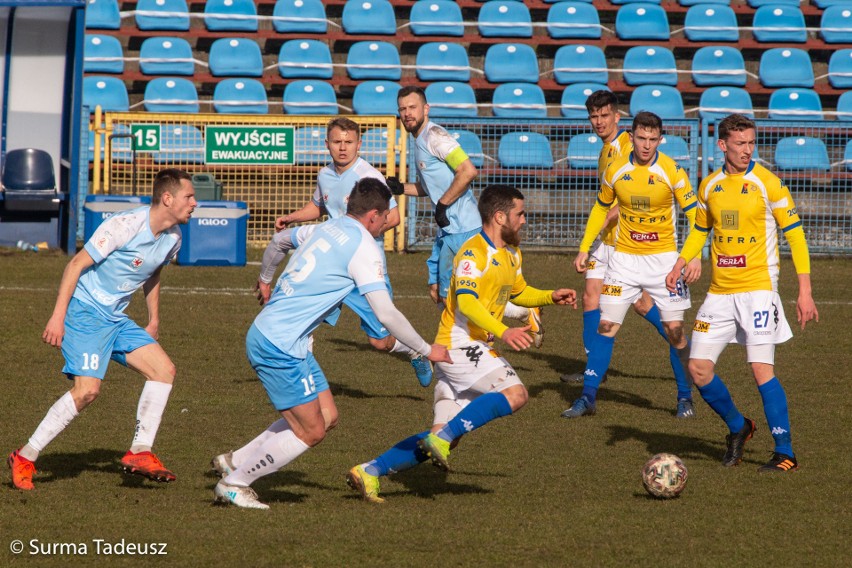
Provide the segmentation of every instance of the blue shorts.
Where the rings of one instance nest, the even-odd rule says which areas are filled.
[[[286,410],[317,399],[318,393],[329,389],[327,380],[312,353],[308,352],[306,359],[296,358],[284,353],[268,340],[253,324],[248,332],[246,340],[246,351],[248,359],[263,385],[272,404],[277,411]]]
[[[86,376],[104,379],[110,358],[127,367],[126,354],[141,347],[156,342],[150,335],[130,318],[122,318],[119,322],[108,321],[94,308],[72,297],[65,319],[65,334],[62,341],[61,348],[66,363],[62,370],[70,379],[76,376]]]
[[[391,334],[386,329],[373,312],[365,296],[361,294],[355,289],[342,301],[347,306],[357,315],[361,318],[361,328],[370,338],[379,339],[383,339]],[[392,299],[393,295],[389,280],[385,279],[388,291]]]
[[[429,273],[428,285],[438,283],[438,291],[441,298],[446,298],[448,294],[452,275],[454,258],[465,242],[482,231],[480,227],[467,232],[454,234],[448,234],[440,231],[433,245],[432,253],[427,262],[427,266]]]

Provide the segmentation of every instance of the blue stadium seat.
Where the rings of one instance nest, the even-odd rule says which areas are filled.
[[[826,43],[852,43],[852,3],[844,5],[835,5],[827,7],[824,11],[822,15],[820,27],[820,34]]]
[[[101,105],[103,112],[113,111],[120,112],[129,110],[129,98],[127,89],[125,84],[120,78],[109,76],[88,76],[83,78],[83,105],[88,107],[90,112],[94,112],[97,105]]]
[[[388,133],[387,128],[372,128],[363,133],[361,137],[361,143],[360,156],[372,165],[378,167],[385,166],[388,161],[387,157],[388,143],[387,139]]]
[[[593,5],[574,1],[572,2],[559,2],[550,7],[547,18],[547,28],[549,36],[554,39],[575,38],[591,38],[596,39],[601,38],[602,31],[598,11]]]
[[[314,114],[327,115],[337,114],[338,110],[336,93],[330,84],[322,81],[308,80],[297,80],[286,85],[283,94],[283,107],[285,113],[297,115],[310,115]]]
[[[469,84],[460,82],[436,82],[428,85],[425,90],[426,97],[430,107],[430,117],[440,118],[447,117],[477,117],[477,103],[473,89]]]
[[[588,119],[588,112],[585,106],[585,102],[590,95],[596,91],[601,90],[610,90],[606,84],[590,83],[579,83],[568,85],[564,90],[561,99],[561,114],[564,118],[577,119]]]
[[[756,41],[764,43],[803,43],[807,41],[807,32],[804,17],[801,11],[797,6],[779,5],[763,5],[756,10],[753,20],[753,35]]]
[[[730,46],[706,46],[696,51],[692,60],[692,74],[693,82],[698,86],[725,85],[744,87],[747,82],[747,76],[744,59],[740,50]]]
[[[320,0],[277,0],[274,7],[272,24],[274,30],[278,33],[326,33],[328,26],[324,3]]]
[[[298,39],[287,41],[281,45],[278,61],[278,70],[281,78],[311,78],[330,79],[333,75],[332,59],[330,49],[325,42],[312,39]]]
[[[513,132],[503,135],[500,139],[498,150],[498,158],[502,166],[506,168],[552,168],[554,164],[549,140],[543,134],[532,132]]]
[[[229,78],[218,82],[215,88],[213,96],[213,106],[216,113],[229,114],[268,114],[268,103],[266,89],[262,83],[254,79],[246,78]]]
[[[347,59],[347,72],[350,77],[357,80],[370,79],[398,80],[402,77],[400,56],[396,46],[392,43],[379,41],[362,41],[354,44],[349,48]]]
[[[485,4],[480,8],[478,20],[479,33],[483,37],[532,37],[532,28],[530,12],[525,3],[512,1],[493,1]]]
[[[846,145],[844,153],[844,158],[843,162],[844,162],[847,171],[852,171],[852,139]]]
[[[759,80],[766,87],[802,87],[813,88],[815,81],[810,55],[805,50],[785,47],[765,50],[761,56],[759,68]]]
[[[195,63],[191,46],[186,39],[177,37],[149,37],[143,41],[140,50],[139,68],[142,73],[148,75],[193,75]]]
[[[87,34],[85,37],[84,52],[84,72],[89,73],[122,73],[124,70],[124,63],[123,50],[120,41],[115,37],[103,35],[91,35]]]
[[[190,81],[183,78],[160,77],[150,80],[146,86],[143,103],[146,111],[150,112],[173,113],[199,113],[199,100],[195,85]]]
[[[207,31],[252,31],[256,32],[258,28],[257,11],[253,0],[206,0],[204,8],[204,20]]]
[[[619,39],[626,40],[668,40],[670,36],[669,22],[666,13],[662,7],[658,5],[645,3],[631,3],[621,7],[616,14],[615,31]]]
[[[678,4],[685,7],[690,7],[699,4],[731,5],[731,0],[678,0]]]
[[[852,88],[852,49],[843,49],[833,52],[829,61],[828,70],[828,80],[832,87],[839,89],[847,89]]]
[[[840,95],[836,106],[837,120],[846,121],[852,121],[852,91],[847,91]]]
[[[799,6],[802,0],[747,0],[750,7],[757,8],[768,5],[772,6],[779,5]]]
[[[739,40],[739,30],[735,12],[730,6],[719,4],[696,4],[687,11],[684,24],[684,36],[691,41],[700,42],[735,42]]]
[[[422,81],[469,81],[471,76],[470,66],[467,51],[462,45],[455,43],[434,42],[421,45],[416,55],[416,75]]]
[[[748,91],[740,87],[724,86],[716,86],[704,90],[701,96],[699,104],[699,116],[702,120],[709,121],[719,120],[733,113],[739,113],[754,119],[753,105]]]
[[[562,2],[566,0],[544,0],[545,3],[552,4]],[[584,3],[589,3],[589,4],[593,3],[593,0],[573,0],[579,3],[581,2]]]
[[[492,111],[494,116],[506,118],[544,118],[548,115],[543,91],[537,84],[523,83],[505,83],[500,85],[494,90],[492,102]]]
[[[317,126],[309,126],[305,127],[297,128],[294,135],[295,145],[295,162],[297,165],[318,164],[323,164],[329,161],[329,155],[325,143],[325,129]]]
[[[448,0],[421,0],[411,7],[409,26],[414,35],[423,36],[463,36],[465,31],[460,7],[455,2]]]
[[[564,45],[557,50],[553,62],[553,76],[555,81],[560,84],[567,84],[583,82],[608,83],[608,69],[605,54],[600,47],[593,45]]]
[[[576,169],[596,169],[598,165],[598,158],[603,147],[603,142],[595,133],[584,133],[572,136],[569,140],[567,151],[567,159],[569,167]]]
[[[777,169],[782,171],[801,170],[811,170],[830,171],[831,164],[825,143],[818,138],[804,136],[798,137],[794,136],[780,139],[777,143],[775,150],[775,165]]]
[[[143,31],[161,30],[166,31],[188,31],[190,27],[189,9],[185,0],[138,0],[135,17],[137,28]]]
[[[822,104],[818,94],[813,89],[793,88],[783,88],[775,91],[771,94],[768,107],[769,113],[769,118],[785,120],[823,120],[823,113]]]
[[[644,3],[657,4],[661,4],[661,0],[610,0],[612,4],[617,5],[621,5],[641,2]]]
[[[629,85],[634,86],[646,84],[677,85],[678,80],[676,63],[674,55],[671,50],[660,46],[637,46],[629,49],[625,55],[623,62],[623,79]]]
[[[482,167],[484,163],[484,154],[481,139],[474,133],[468,130],[452,129],[447,131],[459,144],[468,156],[472,164],[478,168]]]
[[[539,69],[538,58],[533,48],[527,44],[505,43],[492,45],[486,52],[484,67],[485,77],[490,82],[496,83],[516,81],[521,82],[537,83],[539,79]]]
[[[356,86],[352,100],[353,109],[356,114],[363,115],[396,115],[398,111],[397,94],[401,87],[398,83],[387,81],[364,81]]]
[[[811,0],[811,4],[819,8],[824,10],[830,6],[839,5],[847,5],[849,0]]]
[[[691,157],[687,142],[682,138],[678,136],[665,134],[662,138],[661,142],[658,148],[659,151],[665,154],[677,162],[680,166],[685,168],[690,165]]]
[[[662,85],[643,85],[636,88],[631,95],[629,107],[631,116],[635,116],[639,111],[650,111],[664,119],[680,119],[685,118],[683,102],[680,92],[674,87]]]
[[[119,8],[117,0],[88,0],[85,11],[85,28],[90,29],[120,29],[120,19]]]
[[[263,64],[261,50],[256,42],[247,38],[222,38],[213,42],[210,49],[208,62],[210,73],[215,76],[261,76],[263,72]]]
[[[352,0],[344,4],[342,16],[342,23],[344,31],[349,34],[396,35],[396,21],[393,7],[388,0]]]
[[[205,145],[201,130],[191,125],[164,125],[161,128],[160,152],[153,152],[153,161],[158,164],[203,163],[205,156]]]

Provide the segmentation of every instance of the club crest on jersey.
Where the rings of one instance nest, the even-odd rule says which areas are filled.
[[[748,194],[749,186],[746,182],[745,185],[744,183],[741,190],[741,194],[747,195]]]
[[[650,175],[648,181],[648,185],[654,185],[655,183],[655,177],[652,175]]]
[[[144,263],[144,259],[140,257],[135,257],[131,260],[130,264],[131,268],[135,271],[139,269],[142,265]]]

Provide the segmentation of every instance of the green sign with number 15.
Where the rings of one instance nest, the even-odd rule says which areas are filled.
[[[135,148],[137,152],[152,152],[160,150],[161,132],[161,128],[159,124],[131,124],[131,134],[135,144]]]

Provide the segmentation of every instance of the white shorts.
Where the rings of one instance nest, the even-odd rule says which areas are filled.
[[[600,298],[601,312],[601,320],[622,324],[630,305],[640,298],[643,290],[648,293],[660,310],[662,321],[682,321],[684,311],[691,307],[689,289],[681,279],[678,280],[678,293],[670,293],[665,286],[665,278],[678,258],[678,252],[669,252],[650,255],[637,255],[614,251],[609,258],[609,264]]]
[[[588,267],[585,273],[585,279],[591,279],[604,280],[611,255],[614,251],[614,247],[601,242],[590,255],[587,264]]]

